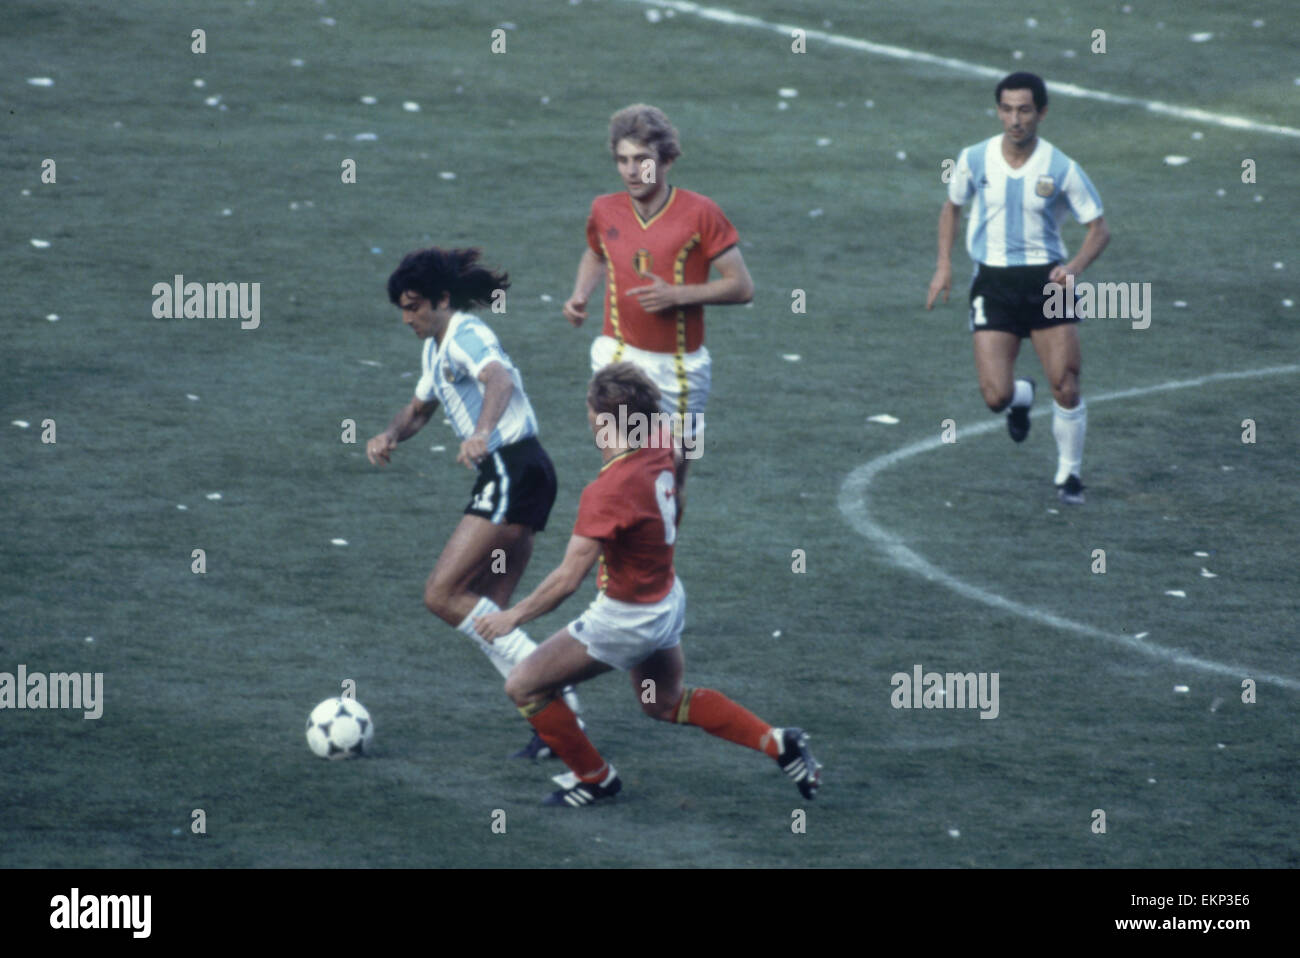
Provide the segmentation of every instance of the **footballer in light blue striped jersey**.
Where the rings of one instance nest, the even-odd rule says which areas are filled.
[[[1007,410],[1008,432],[1017,443],[1028,435],[1035,385],[1032,379],[1013,377],[1022,338],[1030,337],[1051,387],[1054,401],[1053,430],[1059,457],[1054,481],[1061,501],[1074,505],[1084,502],[1081,469],[1087,412],[1079,390],[1081,355],[1074,311],[1048,309],[1053,294],[1049,283],[1073,292],[1073,279],[1097,258],[1110,240],[1100,196],[1080,166],[1036,133],[1047,112],[1047,88],[1040,77],[1020,71],[1004,78],[994,90],[1003,133],[963,150],[956,163],[938,223],[938,262],[928,290],[927,309],[931,308],[941,292],[947,303],[952,279],[951,257],[963,207],[970,206],[966,247],[976,265],[970,292],[970,327],[980,388],[985,402],[995,414]],[[1088,228],[1077,254],[1070,259],[1059,229],[1067,213]]]
[[[430,248],[408,254],[388,280],[389,299],[401,309],[404,321],[423,342],[422,373],[410,402],[396,415],[386,430],[367,441],[366,454],[374,465],[386,465],[397,444],[419,432],[441,403],[460,442],[457,461],[477,473],[468,504],[426,582],[423,599],[428,610],[475,642],[504,677],[537,646],[519,628],[488,642],[475,630],[474,619],[506,608],[531,556],[534,533],[544,529],[557,492],[554,465],[538,440],[538,420],[524,391],[521,375],[489,326],[466,309],[496,301],[509,286],[508,277],[478,265],[479,250]],[[539,738],[518,754],[524,757],[542,757]],[[576,697],[565,696],[574,709]]]

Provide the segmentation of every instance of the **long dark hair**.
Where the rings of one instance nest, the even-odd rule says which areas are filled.
[[[408,253],[388,279],[387,287],[390,301],[399,306],[402,292],[411,291],[427,299],[436,306],[444,293],[448,294],[451,307],[458,310],[489,303],[495,290],[509,288],[508,273],[494,272],[477,264],[482,252],[477,248],[444,250],[434,247]]]

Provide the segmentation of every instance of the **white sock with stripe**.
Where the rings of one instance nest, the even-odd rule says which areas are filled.
[[[517,628],[489,643],[482,639],[474,628],[473,623],[474,619],[490,613],[500,611],[500,607],[488,597],[482,597],[464,621],[457,626],[457,630],[471,638],[487,656],[503,677],[508,675],[512,667],[536,649],[536,645],[521,629]]]
[[[1026,407],[1032,405],[1034,392],[1032,387],[1027,379],[1016,379],[1014,383],[1013,397],[1009,405],[1012,407]]]
[[[1085,404],[1081,396],[1077,406],[1072,409],[1065,409],[1053,401],[1053,432],[1058,448],[1058,466],[1053,484],[1061,485],[1073,474],[1081,477],[1081,465],[1087,421]]]

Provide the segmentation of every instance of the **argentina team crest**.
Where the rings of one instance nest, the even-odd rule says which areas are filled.
[[[1052,196],[1055,191],[1055,181],[1051,176],[1043,175],[1037,179],[1035,190],[1037,196],[1045,198]]]
[[[637,250],[634,256],[633,265],[637,273],[642,276],[648,276],[652,273],[653,263],[651,254],[649,250],[643,248]]]

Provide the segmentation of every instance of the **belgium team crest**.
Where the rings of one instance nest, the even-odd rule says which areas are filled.
[[[653,264],[651,252],[643,248],[636,251],[633,264],[636,271],[639,275],[648,277],[652,273]]]

